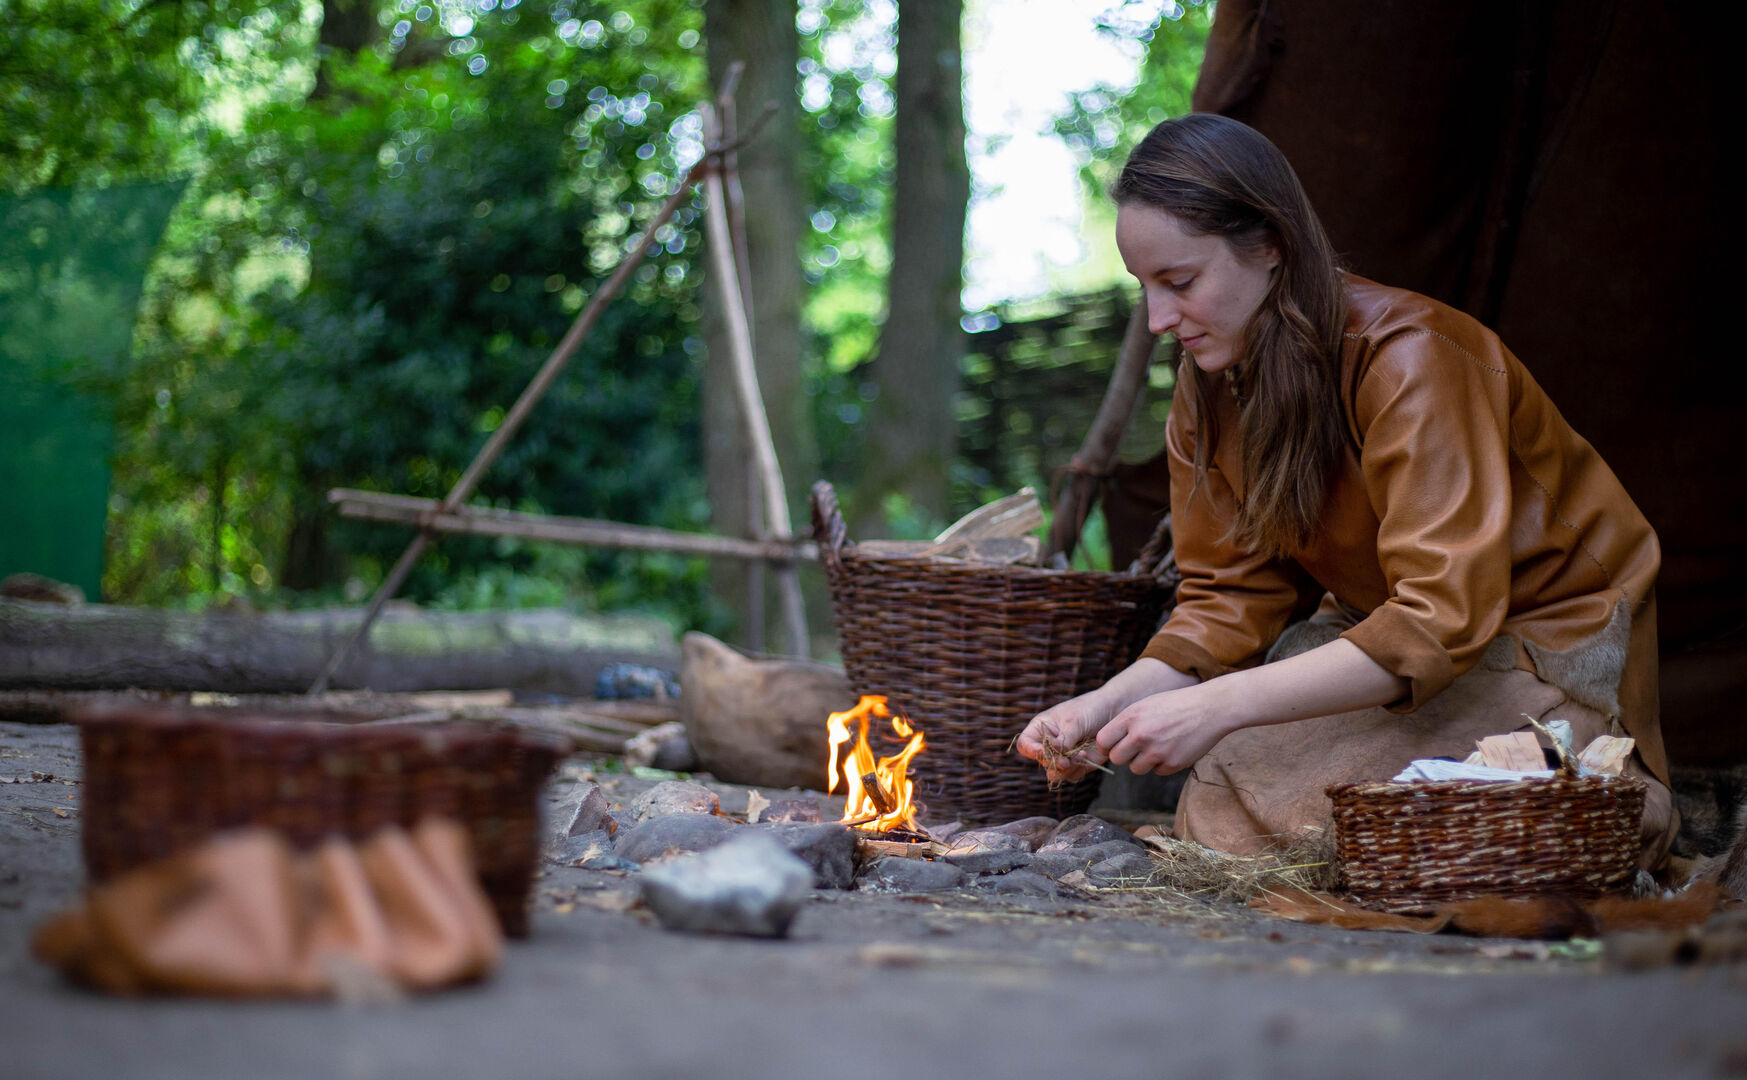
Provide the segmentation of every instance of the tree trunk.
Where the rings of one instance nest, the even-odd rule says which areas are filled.
[[[744,132],[771,102],[776,110],[754,141],[738,152],[749,281],[742,282],[750,307],[756,369],[776,451],[788,487],[791,519],[806,520],[801,497],[817,471],[817,457],[801,387],[800,330],[802,283],[799,248],[804,209],[796,163],[800,156],[796,75],[799,49],[794,0],[707,0],[704,6],[711,86],[721,87],[733,62],[746,63],[735,96],[738,128]],[[703,428],[712,531],[723,536],[754,536],[762,526],[745,420],[736,404],[726,329],[715,289],[704,290],[707,354],[703,376]],[[718,559],[711,570],[715,592],[742,614],[738,639],[749,647],[763,648],[766,618],[778,615],[778,604],[764,602],[765,575],[759,567]]]
[[[888,285],[888,310],[873,374],[879,393],[872,410],[872,443],[878,447],[864,466],[857,535],[871,535],[871,518],[889,493],[904,494],[923,514],[943,522],[949,519],[950,467],[956,441],[952,409],[964,336],[960,323],[964,231],[969,190],[960,58],[961,0],[912,0],[899,6],[897,47],[893,256]]]
[[[380,36],[381,28],[377,20],[377,10],[380,5],[372,0],[322,0],[322,22],[318,33],[317,66],[316,79],[310,95],[310,100],[321,100],[329,97],[333,90],[328,59],[334,53],[355,55],[376,42]]]
[[[331,512],[326,504],[325,492],[337,479],[304,463],[299,469],[297,490],[293,492],[290,526],[278,576],[279,586],[296,591],[315,590],[336,584],[344,577],[345,560],[330,540]],[[382,32],[376,18],[379,5],[368,0],[322,0],[322,21],[318,34],[316,79],[307,101],[322,102],[332,97],[331,58],[341,53],[351,57],[375,44]],[[318,237],[310,250],[308,292],[320,291],[323,274],[321,242]]]

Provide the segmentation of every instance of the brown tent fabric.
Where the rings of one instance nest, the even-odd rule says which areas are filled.
[[[1526,0],[1510,5],[1353,4],[1342,0],[1220,0],[1194,99],[1195,109],[1232,115],[1269,135],[1293,163],[1347,265],[1363,276],[1451,302],[1494,328],[1543,385],[1575,428],[1598,447],[1660,534],[1664,559],[1659,584],[1664,731],[1677,764],[1708,764],[1747,759],[1747,728],[1733,714],[1747,686],[1747,458],[1733,444],[1743,407],[1723,388],[1724,314],[1730,301],[1722,152],[1729,64],[1724,36],[1689,8],[1584,0]],[[1166,503],[1161,461],[1118,468],[1107,505],[1113,547],[1145,534]]]

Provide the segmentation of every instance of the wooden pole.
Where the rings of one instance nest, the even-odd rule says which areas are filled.
[[[710,160],[708,154],[688,171],[605,283],[596,292],[534,378],[443,501],[441,510],[451,514],[471,495],[483,475],[565,367],[579,345],[647,254],[656,233],[679,208]],[[395,594],[435,533],[427,526],[414,538],[377,590],[356,630],[332,656],[310,688],[309,694],[323,693],[343,662],[368,633],[386,601]]]
[[[722,294],[736,393],[749,430],[755,469],[759,480],[769,538],[784,542],[793,538],[783,482],[766,413],[758,386],[749,327],[728,221],[725,188],[720,168],[712,168],[704,178],[706,195],[705,220],[713,267]],[[805,616],[796,568],[792,561],[773,563],[792,655],[808,656]],[[705,128],[707,135],[720,136],[714,108],[705,106]]]
[[[788,542],[685,533],[647,526],[465,506],[446,512],[439,500],[337,488],[328,494],[342,516],[414,525],[430,532],[514,537],[635,550],[651,550],[702,556],[738,558],[759,562],[771,560],[816,560],[817,548],[812,542]]]
[[[1100,481],[1108,474],[1146,378],[1158,338],[1148,330],[1144,296],[1136,302],[1127,325],[1115,370],[1090,430],[1066,469],[1068,474],[1056,502],[1045,558],[1046,565],[1057,552],[1070,559],[1093,504]]]

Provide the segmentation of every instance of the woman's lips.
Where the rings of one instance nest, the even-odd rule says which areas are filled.
[[[1179,342],[1182,347],[1186,349],[1193,350],[1204,341],[1206,334],[1199,334],[1191,337],[1179,337]]]

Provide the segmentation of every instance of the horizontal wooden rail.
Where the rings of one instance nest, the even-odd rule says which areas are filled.
[[[342,516],[400,523],[444,533],[502,536],[623,549],[663,551],[680,554],[773,561],[817,560],[817,545],[810,541],[756,540],[677,532],[656,527],[466,506],[445,513],[439,500],[348,489],[332,489],[328,497]]]

